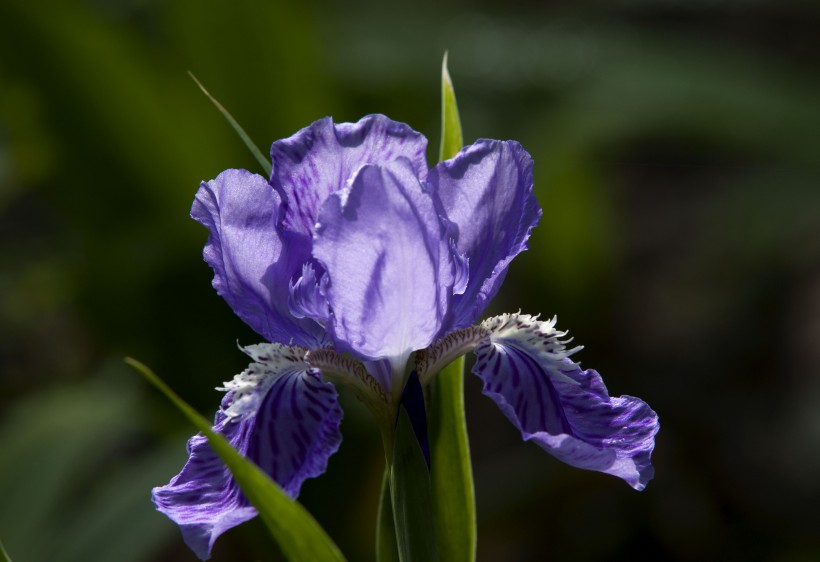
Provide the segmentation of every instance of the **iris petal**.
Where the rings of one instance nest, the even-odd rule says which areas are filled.
[[[468,259],[469,275],[465,290],[453,299],[454,318],[447,331],[472,325],[498,290],[506,274],[508,265],[517,254],[526,249],[530,232],[542,214],[533,192],[532,158],[516,141],[480,140],[461,150],[454,158],[440,163],[429,172],[428,181],[441,200],[445,214],[455,227],[458,251]]]
[[[607,473],[621,478],[634,488],[642,490],[654,474],[650,460],[656,434],[659,428],[657,415],[642,400],[630,396],[610,397],[599,374],[593,370],[584,370],[568,357],[574,350],[567,351],[561,338],[566,334],[554,331],[554,321],[542,322],[526,315],[503,315],[487,320],[481,325],[493,334],[475,349],[477,361],[472,371],[484,381],[484,393],[494,400],[508,418],[521,432],[524,439],[533,441],[560,460],[575,467]]]
[[[291,279],[310,255],[310,245],[292,236],[278,234],[274,226],[280,207],[279,196],[263,177],[242,170],[227,170],[209,182],[203,182],[196,195],[190,215],[209,229],[210,235],[203,252],[204,259],[214,271],[213,286],[239,317],[269,341],[314,346],[324,341],[323,329],[311,320],[300,320],[293,317],[288,310],[288,286]]]
[[[310,317],[324,326],[328,318],[329,312],[327,300],[324,295],[326,288],[327,278],[319,265],[310,261],[303,264],[301,276],[290,284],[289,291],[289,308],[292,315],[298,318]]]
[[[337,450],[341,440],[339,429],[342,414],[334,387],[321,381],[317,372],[303,363],[304,349],[272,344],[259,344],[245,349],[255,362],[226,386],[228,393],[216,415],[214,429],[223,434],[233,447],[252,460],[274,479],[290,497],[296,497],[304,480],[321,474],[325,471],[328,459]],[[256,516],[256,511],[245,498],[226,467],[210,447],[205,437],[200,434],[191,438],[188,443],[189,458],[182,470],[168,485],[154,489],[152,496],[157,508],[179,525],[186,543],[203,560],[208,558],[215,541],[223,532]]]
[[[424,348],[431,343],[439,331],[448,308],[454,282],[452,257],[431,194],[425,191],[409,161],[401,159],[384,166],[369,165],[362,167],[349,188],[331,195],[321,210],[314,246],[314,255],[324,266],[329,278],[327,297],[332,311],[329,328],[338,348],[344,351],[352,350],[365,359],[406,359],[412,351]]]
[[[271,183],[282,196],[284,209],[281,225],[287,230],[309,236],[313,234],[322,203],[333,193],[345,187],[348,181],[360,167],[366,164],[385,164],[401,157],[408,158],[417,176],[423,179],[427,172],[425,154],[427,142],[426,138],[405,124],[393,121],[382,115],[369,115],[354,123],[334,124],[330,117],[319,120],[290,137],[273,143],[271,150],[273,168]]]

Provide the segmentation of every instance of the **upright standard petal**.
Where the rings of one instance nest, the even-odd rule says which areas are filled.
[[[203,182],[196,196],[190,215],[209,229],[210,235],[203,252],[205,260],[214,270],[213,286],[229,304],[237,315],[261,335],[270,341],[314,346],[322,342],[324,337],[322,328],[311,320],[300,320],[293,317],[288,310],[289,284],[294,274],[300,270],[303,262],[310,257],[310,245],[292,236],[286,240],[276,232],[275,225],[280,209],[280,198],[264,178],[243,170],[227,170],[209,182]]]
[[[657,415],[640,399],[628,396],[610,397],[599,374],[593,370],[584,370],[568,357],[574,350],[567,351],[561,339],[566,333],[554,331],[554,321],[542,322],[528,315],[507,314],[486,320],[481,326],[491,333],[475,350],[477,361],[472,371],[484,381],[484,393],[494,400],[508,418],[521,432],[524,439],[533,441],[557,458],[572,466],[607,473],[620,477],[635,489],[642,490],[654,474],[650,459],[659,425]]]
[[[329,278],[327,295],[331,310],[329,329],[339,349],[353,351],[366,359],[387,358],[395,366],[403,367],[409,354],[430,344],[438,332],[448,308],[454,280],[452,259],[431,194],[425,191],[409,161],[401,159],[385,166],[369,165],[361,168],[350,187],[331,196],[321,209],[313,254],[324,266]]]
[[[342,416],[334,386],[321,381],[318,372],[308,367],[303,358],[307,350],[275,344],[258,344],[244,349],[255,360],[245,371],[226,384],[227,394],[216,416],[214,429],[224,435],[234,448],[252,460],[266,472],[292,497],[296,497],[304,480],[322,474],[331,455],[336,452],[341,441],[339,426]],[[256,516],[256,512],[239,489],[227,468],[213,451],[204,436],[200,434],[190,439],[188,445],[189,459],[180,473],[165,486],[154,489],[152,495],[157,508],[179,525],[186,543],[202,561],[208,559],[215,540],[225,531]]]
[[[475,321],[498,290],[506,274],[508,265],[515,256],[526,248],[530,232],[542,214],[533,192],[532,158],[516,141],[480,140],[461,150],[454,158],[438,164],[429,174],[428,180],[440,199],[445,213],[454,226],[457,251],[467,257],[469,267],[468,280],[465,291],[453,299],[454,318],[448,330],[466,327]]]
[[[356,171],[365,164],[385,164],[402,157],[409,160],[417,176],[423,178],[427,172],[425,154],[427,143],[426,138],[405,124],[393,121],[382,115],[369,115],[354,123],[334,124],[330,117],[319,120],[287,139],[276,141],[271,148],[273,167],[271,183],[282,195],[285,208],[280,222],[286,230],[312,236],[321,205],[333,193],[345,187]]]

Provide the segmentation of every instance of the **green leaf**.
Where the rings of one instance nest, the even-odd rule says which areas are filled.
[[[429,397],[430,443],[431,447],[432,469],[431,475],[434,504],[437,548],[438,558],[452,562],[473,562],[476,555],[476,522],[473,480],[464,410],[463,385],[464,358],[460,357],[435,376],[430,385]]]
[[[214,105],[222,114],[256,159],[260,164],[268,177],[271,173],[273,165],[265,158],[260,150],[250,138],[244,130],[227,110],[214,98],[190,71],[189,75],[201,90],[210,100]]]
[[[431,476],[436,530],[437,552],[440,559],[455,562],[473,562],[476,556],[476,530],[475,497],[464,408],[463,387],[464,358],[460,357],[435,376],[429,386],[429,408],[431,459],[432,457]],[[442,66],[442,126],[440,160],[451,158],[461,149],[463,143],[461,127],[454,89],[447,67],[447,54],[445,53]]]
[[[430,474],[422,451],[414,432],[408,415],[402,405],[399,413],[394,442],[390,480],[391,497],[395,524],[399,558],[400,562],[433,562],[437,559],[436,554]]]
[[[390,467],[386,466],[383,478],[377,522],[376,547],[376,558],[377,562],[399,562],[398,553],[398,546],[396,540],[396,530],[393,517],[392,504],[390,494]]]
[[[449,159],[456,155],[463,145],[462,131],[453,84],[447,67],[448,57],[446,51],[442,63],[442,122],[441,143],[439,155],[439,160],[442,161]]]
[[[2,541],[0,541],[0,562],[11,562],[11,560],[4,547],[2,543]]]
[[[287,559],[293,561],[344,561],[345,559],[337,547],[315,520],[300,504],[286,495],[277,484],[273,481],[252,462],[238,453],[223,436],[213,431],[210,423],[177,395],[145,365],[131,358],[125,358],[126,363],[133,367],[166,396],[207,438],[212,448],[228,467],[241,490],[257,510]]]

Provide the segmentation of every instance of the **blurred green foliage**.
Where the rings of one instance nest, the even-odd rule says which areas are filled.
[[[262,147],[326,115],[348,122],[375,111],[409,123],[429,137],[431,162],[439,141],[439,64],[448,48],[467,143],[478,137],[518,139],[532,154],[544,218],[490,310],[554,313],[585,348],[578,358],[603,373],[613,394],[631,393],[646,399],[661,415],[654,482],[640,495],[612,478],[567,468],[521,440],[472,380],[466,390],[477,491],[480,560],[783,560],[820,560],[816,506],[820,498],[820,160],[820,8],[811,2],[763,0],[629,1],[615,2],[416,3],[147,0],[0,0],[0,538],[17,562],[193,560],[172,523],[153,511],[148,490],[167,481],[183,463],[189,426],[119,361],[128,353],[155,367],[181,395],[209,415],[217,406],[215,387],[245,366],[236,344],[258,341],[209,287],[210,272],[199,256],[207,233],[187,217],[197,184],[232,166],[256,170],[257,163],[186,74],[190,69]],[[377,433],[356,401],[345,395],[344,443],[325,476],[306,484],[301,498],[351,560],[371,559],[382,462]],[[214,560],[276,560],[278,556],[257,521],[230,532],[217,543]]]

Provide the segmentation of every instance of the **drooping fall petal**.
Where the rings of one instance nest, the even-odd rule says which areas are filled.
[[[574,351],[567,351],[561,338],[566,334],[554,330],[554,321],[541,322],[528,315],[507,314],[486,320],[482,325],[491,335],[475,348],[477,361],[472,371],[484,381],[484,393],[495,401],[507,417],[521,432],[524,439],[533,441],[560,460],[575,467],[612,474],[622,479],[635,489],[642,490],[654,474],[650,459],[654,444],[654,437],[659,428],[657,415],[642,400],[630,396],[610,397],[599,374],[593,370],[584,370],[568,356]]]
[[[245,371],[226,384],[227,395],[216,415],[214,429],[224,435],[234,448],[251,459],[273,478],[292,497],[296,497],[304,480],[320,475],[325,471],[328,459],[337,450],[341,440],[339,429],[342,414],[334,387],[321,381],[316,371],[308,367],[303,360],[306,350],[277,344],[258,344],[244,349],[255,360]],[[205,437],[200,434],[191,438],[188,443],[189,458],[181,472],[166,485],[154,489],[152,496],[157,508],[179,525],[186,543],[203,560],[207,559],[215,541],[223,532],[256,516],[256,511],[248,502],[233,479],[228,469],[210,447]]]

